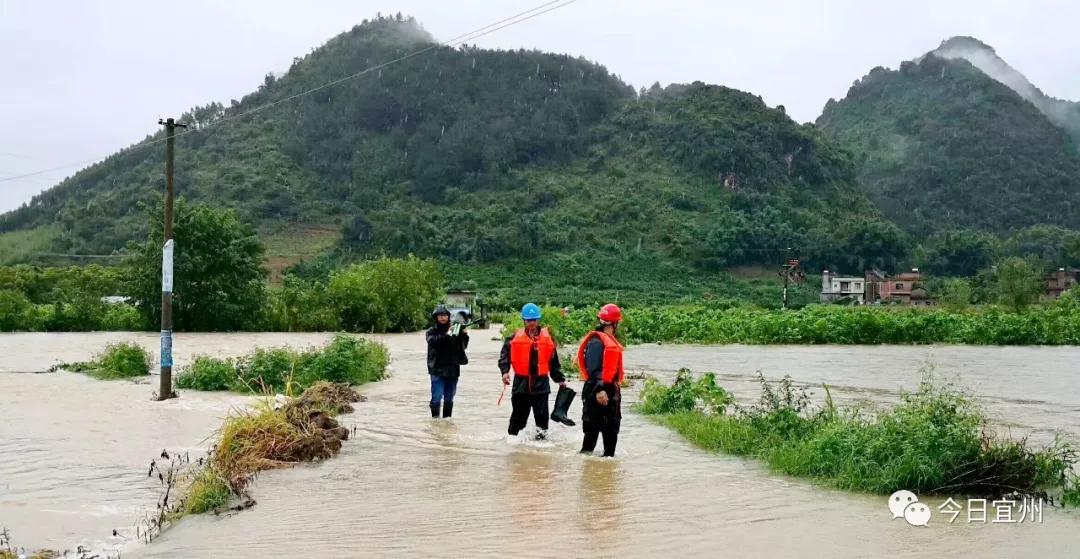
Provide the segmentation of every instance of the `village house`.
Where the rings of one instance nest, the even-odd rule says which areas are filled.
[[[864,304],[865,300],[865,278],[850,276],[833,275],[828,270],[824,270],[822,276],[822,287],[820,298],[821,302],[826,303],[830,303],[842,299],[849,299],[854,301],[858,304]]]
[[[1049,275],[1044,278],[1044,290],[1047,296],[1051,299],[1057,299],[1063,293],[1080,283],[1080,269],[1075,268],[1067,270],[1060,267],[1057,271]]]
[[[877,270],[866,272],[867,282],[873,285],[873,297],[868,297],[868,301],[889,304],[900,304],[914,306],[931,306],[936,303],[921,286],[922,278],[921,273],[918,268],[914,268],[910,271],[902,272],[894,276],[888,276]]]

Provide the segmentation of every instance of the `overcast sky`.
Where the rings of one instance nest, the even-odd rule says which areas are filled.
[[[106,155],[155,132],[158,117],[176,115],[193,106],[240,97],[256,88],[266,73],[285,71],[295,58],[378,12],[412,14],[439,40],[446,40],[541,4],[544,0],[320,0],[313,2],[252,0],[161,2],[141,0],[0,0],[0,179]],[[885,3],[860,0],[698,0],[580,0],[570,5],[474,41],[486,48],[531,48],[583,56],[599,62],[635,86],[699,80],[757,93],[771,106],[782,104],[796,121],[813,121],[829,97],[842,98],[851,83],[877,65],[891,67],[933,49],[949,35],[973,35],[994,47],[998,54],[1051,96],[1080,101],[1080,2],[1069,0],[1019,2],[995,0],[908,0]],[[0,211],[12,209],[82,167],[75,166],[29,178],[0,182]]]

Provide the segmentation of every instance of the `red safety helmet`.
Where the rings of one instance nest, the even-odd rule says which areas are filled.
[[[601,309],[597,316],[602,323],[616,323],[622,321],[622,313],[620,308],[614,304],[606,304]]]

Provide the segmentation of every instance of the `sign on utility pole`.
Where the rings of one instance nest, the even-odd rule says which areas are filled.
[[[173,237],[174,164],[175,128],[186,128],[186,124],[176,123],[172,117],[166,120],[159,120],[159,124],[166,126],[166,193],[164,213],[164,242],[162,258],[162,299],[161,322],[160,379],[159,389],[156,400],[160,401],[177,397],[172,388],[172,368],[173,364],[172,351],[172,300],[174,280],[174,270],[173,259],[175,248],[175,241]]]

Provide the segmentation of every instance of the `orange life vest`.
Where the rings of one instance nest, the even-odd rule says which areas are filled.
[[[619,384],[623,378],[623,348],[615,337],[599,331],[592,331],[584,338],[579,347],[577,355],[577,363],[581,379],[587,381],[589,377],[585,362],[586,345],[595,337],[600,338],[604,345],[602,364],[602,381],[606,384],[610,383]]]
[[[549,375],[551,359],[556,350],[556,344],[547,328],[543,328],[536,339],[531,338],[524,329],[519,329],[510,343],[510,360],[511,366],[516,376],[529,376],[531,350],[535,347],[537,351],[537,375],[545,377]]]

